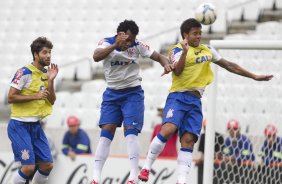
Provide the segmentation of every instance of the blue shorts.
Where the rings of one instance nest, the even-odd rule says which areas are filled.
[[[101,107],[101,114],[99,124],[99,126],[107,124],[118,124],[118,128],[123,124],[124,127],[131,127],[139,132],[141,132],[143,126],[144,116],[144,92],[140,85],[136,87],[119,90],[115,90],[107,88],[103,94],[103,101]]]
[[[168,95],[166,103],[164,110],[163,123],[164,124],[168,122],[175,124],[178,128],[180,137],[186,132],[188,132],[194,134],[198,138],[200,134],[202,126],[203,115],[202,114],[202,108],[201,99],[198,97],[194,95],[187,92],[173,92]]]
[[[53,162],[49,145],[45,134],[39,122],[23,122],[11,119],[10,120],[7,130],[8,132],[9,139],[11,140],[12,144],[12,148],[14,155],[15,162],[16,161],[20,161],[22,165],[35,165],[37,161],[46,162]]]

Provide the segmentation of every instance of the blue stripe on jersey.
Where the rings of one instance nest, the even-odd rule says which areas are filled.
[[[32,74],[32,71],[26,67],[24,67],[19,70],[22,70],[24,76],[25,75]]]
[[[114,44],[115,42],[115,36],[112,37],[104,38],[105,42],[107,42],[111,44]]]
[[[175,49],[174,47],[173,53],[174,51],[174,55],[179,52],[183,50],[182,49],[177,47]]]
[[[26,67],[23,67],[19,69],[14,76],[11,82],[13,82],[16,78],[20,78],[25,75],[32,74],[32,71]]]

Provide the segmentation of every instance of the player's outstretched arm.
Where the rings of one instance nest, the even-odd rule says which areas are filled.
[[[230,72],[246,77],[251,78],[258,81],[268,81],[272,79],[273,77],[273,75],[258,75],[251,72],[243,68],[237,64],[226,60],[226,59],[223,58],[218,61],[214,63],[224,68]]]
[[[173,72],[174,66],[173,64],[169,64],[168,59],[164,56],[163,55],[158,53],[159,52],[154,51],[152,55],[151,54],[150,58],[158,62],[164,67],[164,71],[162,75],[160,76],[162,76],[171,72],[172,70]]]

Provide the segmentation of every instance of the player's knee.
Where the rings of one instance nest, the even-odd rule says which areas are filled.
[[[46,173],[50,173],[53,168],[53,163],[45,163],[40,166],[40,170]]]
[[[32,173],[33,175],[33,173],[35,169],[35,165],[24,165],[21,169],[21,170],[25,175],[30,176]]]
[[[171,123],[165,123],[162,127],[160,131],[160,134],[167,139],[169,139],[173,133],[174,134],[177,130],[177,129],[176,125],[175,125]]]
[[[188,148],[189,148],[193,149],[194,145],[197,140],[196,136],[192,134],[188,133],[185,133],[181,138],[181,147]]]

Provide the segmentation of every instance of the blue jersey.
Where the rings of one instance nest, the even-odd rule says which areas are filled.
[[[62,150],[65,155],[67,155],[69,151],[72,151],[78,154],[89,153],[91,153],[90,140],[87,134],[84,130],[80,129],[79,129],[76,135],[72,135],[69,131],[65,133],[63,141],[63,148]]]
[[[261,149],[261,154],[262,160],[264,164],[268,165],[272,163],[278,162],[282,162],[282,138],[278,137],[277,137],[275,141],[272,145],[269,145],[267,140],[265,140],[263,145]]]
[[[226,156],[233,156],[237,162],[246,161],[254,161],[255,159],[255,157],[253,153],[253,150],[251,141],[244,135],[240,134],[238,138],[234,138],[228,137],[226,138],[224,147],[224,151],[223,151]]]

